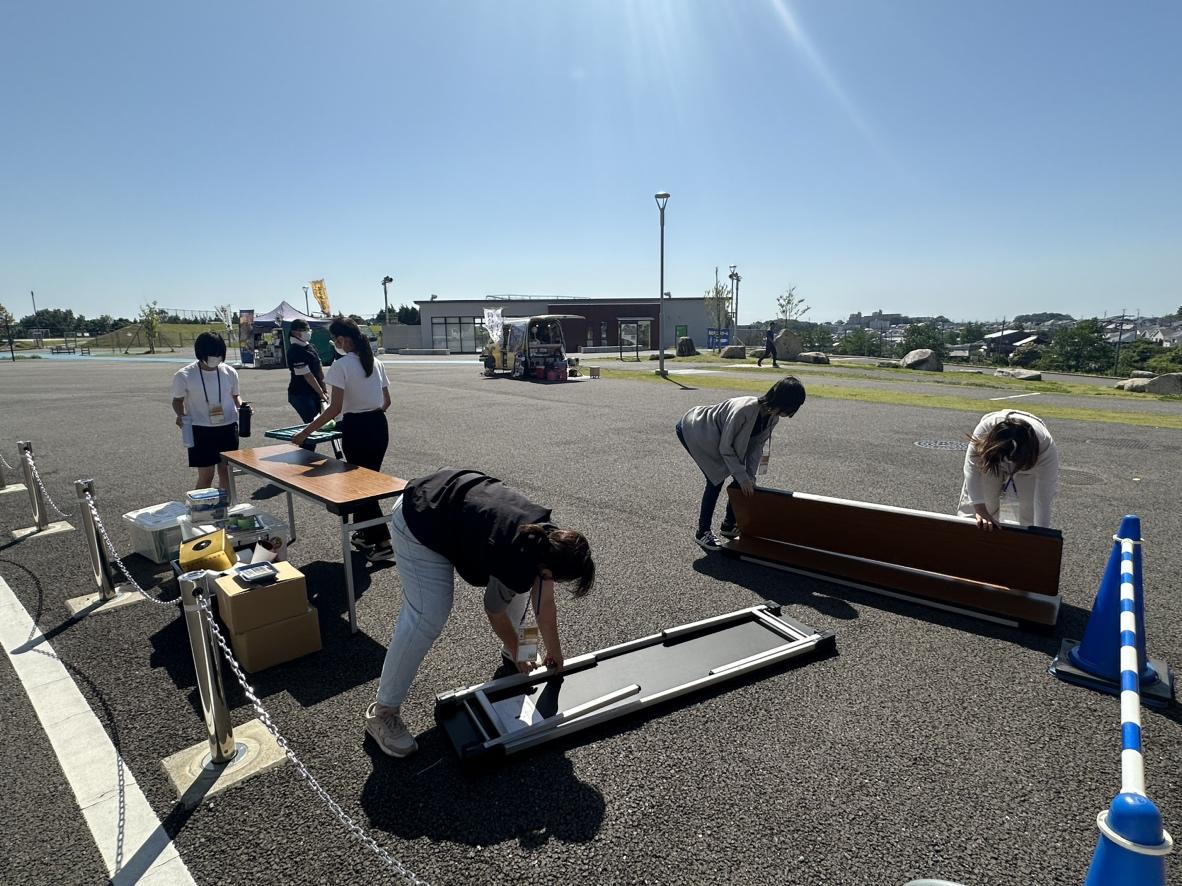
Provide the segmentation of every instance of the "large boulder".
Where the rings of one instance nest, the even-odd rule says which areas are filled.
[[[1163,395],[1182,395],[1182,373],[1168,373],[1146,381],[1145,391],[1149,393]]]
[[[1007,377],[1021,380],[1032,381],[1041,381],[1042,377],[1041,372],[1025,369],[1012,367],[1010,368],[998,368],[994,373],[994,377]]]
[[[876,364],[877,367],[882,368],[900,368],[900,361],[896,360],[879,360]]]
[[[828,357],[822,352],[802,352],[796,356],[795,361],[804,363],[827,364],[830,362]]]
[[[1150,380],[1142,378],[1136,378],[1118,382],[1114,387],[1130,392],[1143,393],[1147,391],[1147,386]]]
[[[1134,370],[1130,373],[1132,378],[1154,378],[1158,377],[1158,373],[1147,370]]]
[[[911,350],[899,361],[902,368],[926,371],[943,372],[943,367],[939,357],[933,350],[925,348]]]
[[[730,345],[722,350],[721,355],[722,359],[746,359],[746,348],[742,345]]]
[[[694,341],[691,337],[683,336],[678,339],[676,349],[676,356],[681,357],[694,356],[698,354]]]
[[[776,336],[774,340],[778,358],[782,360],[793,360],[801,353],[802,345],[800,338],[797,334],[787,329],[782,329]]]

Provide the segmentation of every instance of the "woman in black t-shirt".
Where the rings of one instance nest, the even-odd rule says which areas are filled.
[[[530,594],[541,636],[547,651],[546,666],[562,667],[563,659],[558,632],[554,582],[572,582],[574,596],[586,595],[594,582],[595,568],[586,537],[575,531],[561,529],[551,522],[551,510],[535,504],[500,481],[478,471],[445,469],[410,482],[392,512],[393,544],[403,588],[403,603],[382,670],[376,701],[365,713],[366,731],[386,754],[402,757],[417,749],[417,744],[399,715],[400,706],[426,654],[443,629],[452,608],[456,572],[469,584],[485,587],[484,605],[492,630],[515,659],[518,643],[517,627],[508,613],[520,596]],[[518,668],[524,673],[534,668],[533,662],[519,662]]]
[[[311,343],[311,333],[307,321],[298,318],[292,322],[290,330],[291,344],[287,352],[287,364],[291,375],[288,388],[288,402],[297,412],[304,423],[313,421],[328,403],[324,375],[320,358],[315,348]],[[314,452],[316,446],[305,442],[301,447]]]

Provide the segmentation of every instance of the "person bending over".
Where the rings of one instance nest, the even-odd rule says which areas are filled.
[[[517,660],[517,625],[509,613],[522,611],[516,600],[530,594],[547,654],[545,665],[560,668],[564,661],[559,635],[554,584],[571,582],[573,596],[584,596],[594,584],[595,566],[587,539],[579,532],[560,528],[551,521],[551,510],[535,503],[495,478],[476,470],[444,469],[409,482],[392,515],[393,541],[404,598],[382,669],[376,700],[365,712],[365,730],[386,754],[402,758],[418,748],[399,711],[425,656],[442,631],[452,609],[455,573],[472,585],[485,588],[484,606],[492,631],[513,659]],[[536,665],[530,661],[517,662],[518,670],[526,673]]]
[[[1058,488],[1059,458],[1056,444],[1043,422],[1032,414],[1013,410],[1005,410],[984,415],[972,433],[963,468],[964,478],[958,511],[961,515],[974,517],[979,528],[991,531],[1000,525],[1003,500],[1016,502],[1016,513],[1004,522],[1013,522],[1014,516],[1020,526],[1050,527],[1053,502]]]
[[[805,389],[798,379],[788,376],[776,382],[762,397],[744,396],[732,398],[715,405],[694,407],[675,426],[679,440],[701,470],[706,481],[701,503],[695,541],[706,551],[719,550],[721,543],[711,530],[713,515],[723,484],[729,475],[739,485],[744,495],[753,495],[761,453],[780,417],[793,417],[805,400]],[[720,533],[729,538],[737,537],[734,511],[728,501]]]
[[[172,381],[172,407],[188,450],[188,466],[198,468],[197,488],[211,487],[216,467],[219,488],[229,490],[228,466],[221,462],[220,453],[239,449],[238,410],[241,405],[238,372],[224,362],[227,351],[225,342],[219,334],[207,331],[197,336],[194,343],[196,361],[183,367],[174,374]]]

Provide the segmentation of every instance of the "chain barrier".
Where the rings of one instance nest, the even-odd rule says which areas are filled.
[[[31,472],[46,501],[55,512],[60,516],[69,520],[70,515],[60,509],[53,500],[48,492],[36,466],[35,461],[31,452],[26,449],[24,456],[31,470]]]
[[[122,561],[102,522],[93,497],[90,492],[85,492],[85,501],[92,515],[96,527],[111,557],[132,587],[148,600],[158,605],[174,608],[180,603],[180,598],[169,601],[163,601],[153,596],[143,589],[132,576]]]
[[[206,595],[202,594],[197,596],[198,605],[205,614],[214,637],[231,669],[235,675],[259,720],[273,737],[278,745],[296,768],[298,774],[318,796],[346,829],[393,871],[414,886],[429,886],[428,882],[422,880],[375,842],[354,819],[346,813],[319,783],[290,747],[287,741],[280,733],[233,655],[225,638],[213,617],[211,605]]]
[[[213,615],[208,598],[203,594],[198,596],[198,603],[207,618],[212,633],[230,667],[234,673],[259,720],[275,739],[278,745],[296,768],[299,774],[347,830],[365,846],[375,853],[380,860],[412,886],[430,886],[376,843],[340,806],[319,783],[290,747],[286,739],[281,735],[235,658]],[[152,602],[162,606],[175,607],[181,600],[162,601],[148,594],[129,573],[118,554],[103,524],[92,494],[86,491],[84,498],[104,543],[114,562],[136,591]]]

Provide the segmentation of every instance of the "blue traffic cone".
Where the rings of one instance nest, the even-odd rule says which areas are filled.
[[[1172,851],[1172,837],[1163,829],[1161,815],[1154,803],[1146,796],[1134,793],[1119,793],[1113,800],[1108,810],[1100,813],[1096,820],[1101,833],[1085,882],[1085,886],[1165,886],[1165,856]]]
[[[1119,684],[1120,672],[1120,615],[1122,607],[1120,597],[1122,552],[1120,542],[1115,540],[1082,640],[1068,652],[1068,656],[1071,664],[1096,678]],[[1141,547],[1139,543],[1134,545],[1133,557],[1134,579],[1137,591],[1133,604],[1136,622],[1136,643],[1140,680],[1143,687],[1158,681],[1158,673],[1148,662],[1146,656],[1142,578]],[[1122,520],[1116,538],[1141,542],[1141,530],[1139,517],[1127,514]]]

